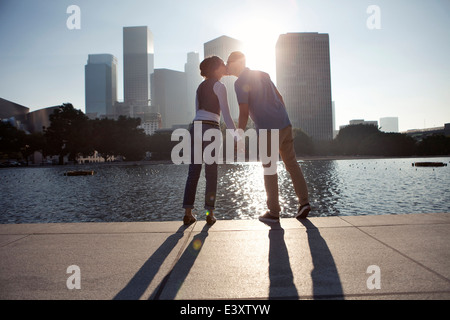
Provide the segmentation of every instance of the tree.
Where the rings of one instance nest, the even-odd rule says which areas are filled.
[[[103,157],[105,161],[111,161],[113,156],[118,156],[120,147],[118,144],[119,138],[119,132],[116,120],[106,118],[104,119],[98,119],[92,120],[93,140],[93,148]]]
[[[442,135],[433,135],[424,138],[418,145],[418,153],[421,155],[450,155],[450,137]]]
[[[314,146],[311,138],[303,131],[299,128],[293,128],[294,147],[297,155],[311,155],[313,152]]]
[[[344,127],[346,128],[341,129],[334,142],[337,153],[344,155],[355,155],[359,154],[360,145],[362,141],[374,134],[380,133],[379,129],[373,125],[360,124],[356,125],[351,125]]]
[[[23,144],[23,138],[24,132],[20,131],[8,122],[0,122],[0,157],[6,159],[11,158],[20,159],[21,157],[20,151]]]
[[[410,156],[415,154],[416,149],[415,140],[405,134],[397,133],[388,133],[378,132],[368,137],[361,141],[359,145],[358,153],[362,155],[392,156]]]
[[[28,165],[28,158],[36,151],[41,151],[44,147],[44,139],[42,133],[38,133],[28,134],[23,131],[16,128],[9,123],[0,122],[0,158],[13,158],[18,160],[24,158]]]
[[[156,133],[149,137],[148,143],[149,149],[152,153],[152,159],[157,160],[167,160],[171,159],[171,154],[172,148],[179,142],[175,141],[171,141],[171,133]]]
[[[93,153],[92,145],[90,142],[91,132],[91,127],[87,116],[81,111],[74,108],[72,104],[68,103],[62,105],[51,114],[49,118],[51,123],[49,127],[45,129],[44,134],[46,141],[46,153],[52,155],[59,155],[59,165],[63,164],[63,160],[65,156],[69,156],[69,160],[75,160],[80,154],[89,155]]]
[[[21,150],[22,155],[25,159],[28,166],[28,158],[32,155],[37,151],[41,151],[41,153],[45,146],[45,141],[44,136],[42,133],[38,132],[39,133],[33,133],[24,135],[23,140],[23,145],[21,149]]]
[[[116,138],[118,148],[117,152],[128,160],[134,161],[135,160],[141,160],[145,157],[145,153],[148,149],[147,137],[144,130],[136,127],[140,126],[141,120],[138,118],[129,118],[121,115],[117,121],[117,134]]]

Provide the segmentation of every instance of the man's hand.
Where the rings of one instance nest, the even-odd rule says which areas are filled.
[[[238,129],[243,129],[241,130],[245,131],[247,125],[249,114],[249,105],[245,103],[240,103],[239,106],[239,114],[238,125]]]
[[[239,155],[243,155],[241,156],[245,157],[245,138],[244,131],[241,129],[236,130],[236,134],[237,133],[234,137],[234,153],[236,157]]]

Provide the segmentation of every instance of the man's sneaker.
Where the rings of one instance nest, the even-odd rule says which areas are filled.
[[[272,216],[268,210],[264,215],[260,216],[259,219],[261,222],[268,223],[279,223],[279,217],[274,217],[273,214]]]
[[[308,215],[311,210],[310,204],[308,202],[307,204],[301,205],[298,210],[297,215],[296,213],[295,218],[299,219],[303,219],[307,218]]]

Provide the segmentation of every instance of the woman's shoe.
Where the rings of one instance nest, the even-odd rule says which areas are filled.
[[[216,221],[216,217],[215,219],[214,215],[209,214],[208,216],[207,214],[206,221],[208,225],[213,225]]]
[[[185,225],[189,225],[195,222],[196,222],[196,218],[194,216],[190,215],[185,215],[183,219],[184,226]]]

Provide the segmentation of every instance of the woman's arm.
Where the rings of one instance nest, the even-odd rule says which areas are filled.
[[[221,111],[222,111],[223,118],[228,129],[232,129],[234,130],[236,129],[235,124],[231,116],[227,98],[227,93],[226,88],[224,84],[218,81],[214,85],[213,89],[218,98]]]

